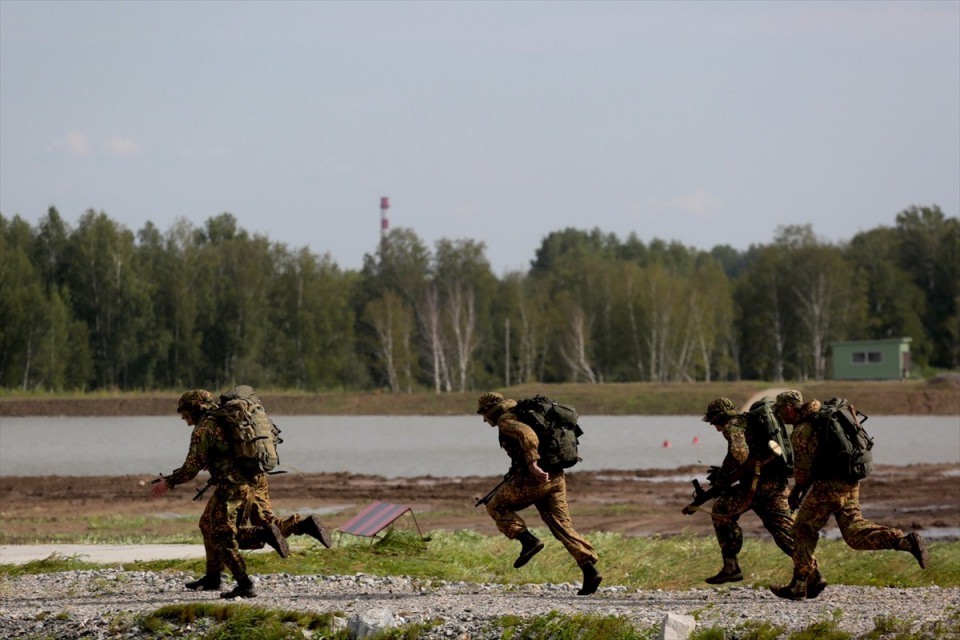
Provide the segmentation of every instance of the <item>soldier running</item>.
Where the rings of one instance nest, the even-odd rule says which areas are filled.
[[[498,428],[500,445],[510,457],[511,467],[506,479],[486,505],[487,512],[495,522],[499,531],[509,539],[520,540],[522,547],[513,567],[520,568],[544,548],[544,543],[528,530],[524,521],[517,512],[530,506],[535,506],[541,518],[556,539],[560,541],[582,570],[583,580],[578,595],[588,595],[597,591],[602,579],[595,565],[598,559],[596,551],[573,527],[566,496],[565,476],[562,470],[549,474],[539,466],[538,437],[531,427],[521,422],[510,411],[517,403],[496,392],[487,392],[480,395],[477,412],[487,424]]]
[[[776,396],[775,409],[785,423],[794,425],[791,440],[794,452],[794,472],[795,484],[788,497],[791,508],[798,508],[794,525],[795,547],[792,558],[794,566],[792,580],[788,585],[769,587],[777,597],[794,600],[818,597],[827,585],[819,570],[814,554],[820,530],[825,526],[830,516],[834,516],[845,543],[855,550],[902,550],[913,554],[921,568],[926,568],[928,557],[922,536],[915,532],[905,535],[901,530],[867,520],[862,515],[859,499],[859,482],[839,478],[824,464],[818,464],[818,455],[823,453],[818,427],[814,419],[821,407],[820,401],[814,399],[804,404],[800,391],[788,390]]]
[[[743,580],[743,574],[738,561],[738,555],[743,545],[743,533],[739,523],[740,514],[752,509],[773,537],[776,545],[790,557],[794,551],[793,523],[787,499],[788,491],[788,477],[774,469],[773,464],[760,467],[758,478],[751,478],[725,490],[715,501],[711,513],[714,529],[721,551],[723,562],[721,570],[715,575],[704,579],[708,584],[720,584]],[[703,420],[714,426],[727,442],[727,452],[712,482],[723,484],[724,480],[741,471],[751,455],[746,436],[746,417],[738,411],[732,400],[722,397],[714,400],[708,405]]]

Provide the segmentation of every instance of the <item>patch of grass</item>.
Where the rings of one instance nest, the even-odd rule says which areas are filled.
[[[199,629],[199,633],[189,636],[204,640],[301,640],[306,637],[334,640],[346,640],[351,637],[343,622],[347,615],[341,612],[316,613],[265,608],[239,604],[190,603],[165,606],[151,613],[139,616],[135,623],[141,633],[146,633],[151,638],[184,637],[184,629]],[[377,640],[415,640],[440,623],[432,621],[423,623],[415,623],[384,630],[376,635]]]
[[[211,640],[227,640],[231,639],[246,640],[303,640],[305,631],[312,633],[320,632],[317,637],[336,639],[349,637],[345,630],[337,631],[334,627],[334,618],[343,614],[331,613],[314,613],[272,609],[246,605],[203,603],[192,603],[165,606],[153,612],[137,617],[137,626],[156,637],[178,637],[180,627],[206,627],[199,637]]]
[[[874,622],[875,628],[870,632],[862,636],[862,640],[879,640],[889,638],[905,638],[912,633],[912,629],[915,625],[915,621],[911,620],[905,620],[892,616],[883,615],[875,617]]]
[[[114,532],[121,529],[130,528],[142,530],[147,525],[148,518],[144,516],[126,516],[109,515],[105,516],[97,516],[89,519],[87,526],[88,532],[105,531]]]
[[[868,636],[856,636],[839,628],[840,615],[838,611],[831,618],[817,621],[799,630],[789,631],[784,627],[765,621],[748,621],[732,630],[728,630],[715,626],[698,628],[690,635],[689,640],[842,640],[867,640]]]
[[[501,640],[608,640],[612,638],[623,640],[648,640],[656,636],[653,629],[639,630],[623,617],[580,614],[565,615],[555,612],[549,614],[526,618],[507,616],[499,618],[497,624],[501,633]]]
[[[852,640],[854,636],[850,633],[839,628],[838,623],[841,616],[841,612],[837,611],[831,619],[827,619],[815,622],[799,631],[792,633],[788,636],[789,640]]]
[[[19,565],[4,564],[0,566],[0,575],[12,577],[23,575],[51,573],[95,569],[101,568],[102,565],[85,561],[78,556],[54,553],[46,558]]]
[[[920,632],[927,634],[917,638],[960,638],[960,609],[954,607],[950,607],[945,610],[943,619],[922,627]]]
[[[0,516],[3,526],[0,530],[0,544],[199,544],[203,541],[196,524],[196,516],[192,514],[174,517],[98,515],[65,517],[41,517],[18,513],[2,512]]]
[[[785,627],[766,621],[751,621],[738,628],[737,633],[739,640],[775,640],[781,637],[787,631]]]
[[[960,614],[955,606],[945,610],[943,619],[933,622],[920,624],[914,619],[903,619],[892,616],[881,615],[874,619],[874,629],[869,632],[858,637],[858,640],[925,640],[945,638],[960,638]]]

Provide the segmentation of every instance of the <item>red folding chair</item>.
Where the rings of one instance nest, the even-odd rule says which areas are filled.
[[[381,532],[391,526],[404,514],[409,513],[420,537],[423,541],[423,536],[411,507],[405,505],[401,505],[379,501],[376,501],[366,507],[353,518],[339,528],[338,532],[374,539]]]

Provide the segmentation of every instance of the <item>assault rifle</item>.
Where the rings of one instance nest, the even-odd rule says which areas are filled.
[[[758,478],[761,467],[770,462],[782,454],[781,447],[772,439],[768,444],[772,455],[762,460],[750,456],[745,463],[729,474],[721,477],[720,468],[715,466],[710,467],[707,478],[711,485],[709,489],[704,489],[697,478],[691,480],[694,490],[692,502],[682,509],[682,513],[686,515],[693,514],[702,505],[708,501],[719,496],[743,481],[752,481]],[[755,481],[747,500],[748,504],[752,499],[752,494],[756,487]]]
[[[720,468],[715,466],[710,467],[707,477],[710,487],[705,490],[697,477],[691,481],[694,488],[693,501],[682,509],[682,514],[689,515],[693,513],[702,505],[710,500],[720,496],[729,489],[739,483],[740,477],[744,474],[740,471],[747,467],[747,463],[736,470],[732,475],[721,478],[720,473]]]
[[[508,472],[498,484],[489,492],[484,496],[475,498],[475,507],[479,507],[481,505],[486,505],[506,482],[510,480],[513,476],[512,472]]]

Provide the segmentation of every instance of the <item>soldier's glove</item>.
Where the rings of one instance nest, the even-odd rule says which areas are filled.
[[[798,509],[804,497],[805,491],[796,486],[794,486],[791,490],[788,496],[788,504],[790,509],[794,511]]]
[[[721,467],[717,466],[711,466],[708,471],[706,478],[709,483],[713,486],[726,487],[728,483],[721,471]]]

